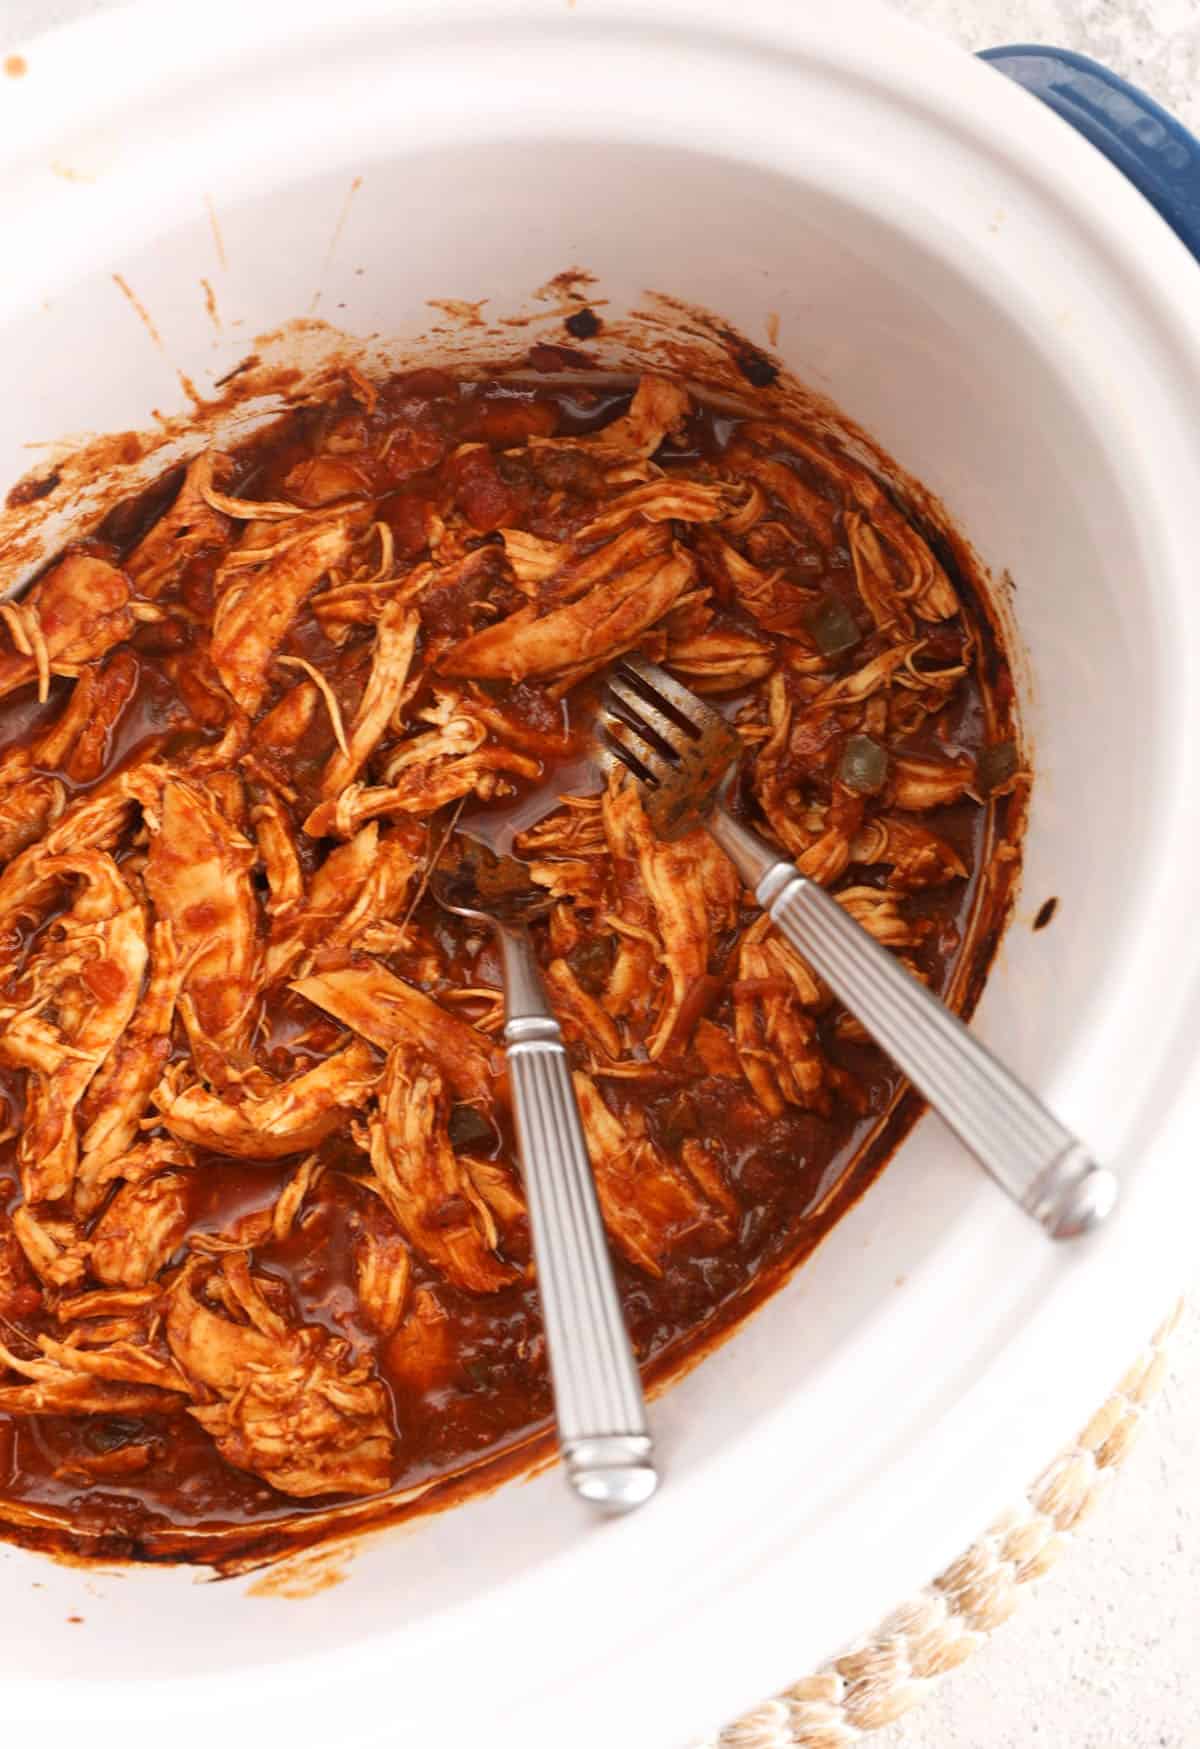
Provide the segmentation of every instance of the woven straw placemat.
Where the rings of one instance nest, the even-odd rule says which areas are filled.
[[[1026,1590],[1057,1562],[1135,1442],[1148,1407],[1159,1391],[1166,1373],[1168,1345],[1184,1308],[1181,1300],[1109,1398],[1074,1441],[1034,1482],[1021,1503],[991,1526],[971,1548],[850,1650],[696,1745],[693,1749],[846,1749],[901,1716],[949,1672],[965,1662],[1014,1611]]]

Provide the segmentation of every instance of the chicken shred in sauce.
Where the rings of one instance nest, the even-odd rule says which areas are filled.
[[[202,1550],[202,1532],[267,1527],[465,1474],[546,1428],[551,1402],[500,1041],[499,969],[493,943],[431,902],[429,866],[460,806],[511,802],[578,758],[599,673],[620,653],[639,649],[727,711],[746,744],[731,800],[923,981],[961,994],[967,948],[1004,891],[1005,813],[1022,780],[1011,740],[1009,674],[981,603],[866,467],[799,424],[712,407],[663,375],[632,384],[463,379],[425,370],[375,383],[358,376],[233,455],[207,450],[60,557],[21,599],[0,606],[0,1523],[61,1522],[82,1549],[146,1559]],[[535,932],[548,990],[563,1027],[632,1339],[652,1372],[819,1238],[903,1092],[898,1076],[754,905],[704,831],[658,842],[629,779],[595,795],[565,795],[516,845],[554,904]]]

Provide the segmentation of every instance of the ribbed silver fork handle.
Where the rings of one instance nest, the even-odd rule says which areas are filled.
[[[531,950],[522,931],[501,930],[508,1014],[505,1036],[520,1159],[524,1177],[560,1443],[568,1480],[583,1500],[610,1512],[624,1512],[649,1499],[658,1482],[640,1380],[623,1318],[567,1058],[558,1025],[549,1012]]]
[[[720,808],[708,826],[781,931],[1006,1192],[1054,1238],[1076,1237],[1102,1221],[1116,1203],[1116,1175],[1093,1161],[1083,1146],[1010,1071],[987,1050],[951,1012],[847,914],[833,898]]]

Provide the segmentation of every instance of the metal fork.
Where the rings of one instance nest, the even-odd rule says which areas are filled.
[[[585,1502],[611,1514],[629,1511],[651,1497],[658,1481],[639,1376],[623,1317],[561,1031],[543,989],[526,923],[554,903],[551,896],[530,887],[528,870],[511,858],[497,859],[484,849],[434,871],[430,889],[442,908],[488,927],[495,934],[501,957],[505,1001],[504,1034],[523,1182],[526,1191],[561,1453],[569,1483]]]
[[[745,744],[722,716],[657,666],[630,657],[613,669],[606,690],[602,753],[621,762],[639,780],[648,817],[662,836],[671,837],[700,820],[731,860],[745,884],[787,938],[1000,1185],[1054,1239],[1075,1237],[1102,1223],[1115,1204],[1119,1184],[1113,1171],[1095,1163],[1079,1140],[923,986],[824,890],[729,813],[720,797],[722,783]]]

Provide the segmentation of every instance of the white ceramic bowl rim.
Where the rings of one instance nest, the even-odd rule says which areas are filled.
[[[1140,870],[1137,912],[1109,965],[1095,948],[1108,999],[1057,1057],[1048,1087],[1068,1120],[1097,1123],[1128,1184],[1120,1220],[1084,1250],[1046,1254],[944,1332],[943,1375],[915,1415],[874,1400],[862,1406],[867,1471],[847,1454],[846,1484],[814,1513],[790,1480],[789,1456],[818,1438],[812,1405],[845,1407],[872,1348],[902,1377],[930,1359],[902,1348],[903,1322],[869,1317],[794,1394],[755,1418],[753,1440],[732,1441],[674,1477],[651,1512],[582,1537],[504,1586],[393,1632],[381,1600],[377,1632],[295,1664],[279,1651],[220,1676],[158,1678],[150,1644],[145,1680],[110,1682],[96,1669],[54,1687],[51,1744],[84,1723],[98,1746],[174,1721],[185,1744],[223,1728],[241,1742],[266,1730],[304,1746],[334,1739],[358,1749],[436,1728],[447,1742],[494,1738],[549,1745],[568,1733],[576,1749],[663,1749],[762,1697],[841,1644],[957,1552],[1097,1405],[1192,1263],[1199,1184],[1190,1159],[1198,1073],[1190,1041],[1200,1028],[1200,940],[1189,916],[1200,717],[1200,616],[1188,602],[1192,554],[1199,550],[1200,306],[1195,264],[1145,202],[1092,150],[986,67],[867,3],[815,9],[747,0],[733,13],[718,0],[529,0],[347,3],[335,19],[319,0],[295,0],[283,13],[212,0],[199,30],[168,8],[144,5],[43,40],[29,56],[38,94],[0,114],[0,212],[8,234],[45,240],[35,259],[18,258],[0,302],[0,323],[72,278],[101,218],[71,217],[71,190],[45,182],[44,161],[75,147],[109,162],[96,213],[127,212],[131,237],[143,223],[125,143],[160,130],[163,158],[140,168],[148,190],[174,175],[190,186],[190,106],[262,68],[261,103],[282,105],[344,56],[403,48],[415,67],[458,46],[463,106],[440,115],[445,137],[551,141],[603,135],[710,151],[798,177],[780,94],[790,80],[904,116],[961,149],[965,180],[911,189],[901,219],[934,239],[993,198],[990,179],[1074,260],[1094,261],[1138,355],[1078,356],[1082,394],[1111,409],[1122,465],[1148,506],[1144,556],[1159,596],[1145,628],[1149,672],[1171,677],[1146,774],[1155,866]],[[5,1670],[5,1710],[12,1727],[46,1727],[46,1684]],[[979,1259],[1020,1241],[981,1191],[969,1221]],[[850,200],[904,199],[892,166],[855,163]],[[1045,325],[1050,292],[1007,284],[1012,322]],[[853,142],[804,135],[813,178],[821,178]],[[254,137],[231,124],[211,148],[215,181]],[[715,60],[725,71],[728,109],[698,110]],[[1134,1021],[1148,1071],[1113,1072]],[[440,145],[434,94],[414,89],[408,99]],[[404,1585],[404,1551],[419,1564],[419,1533],[397,1545],[393,1581]],[[10,1607],[7,1578],[26,1558],[0,1561],[0,1619]],[[490,86],[480,70],[486,48],[505,75]],[[1172,917],[1171,979],[1163,983],[1164,930]],[[958,1209],[952,1237],[968,1245],[968,1216]],[[282,161],[279,137],[262,140],[263,157]],[[160,112],[168,106],[181,117],[177,143]],[[162,1582],[164,1575],[133,1575],[121,1587]]]

